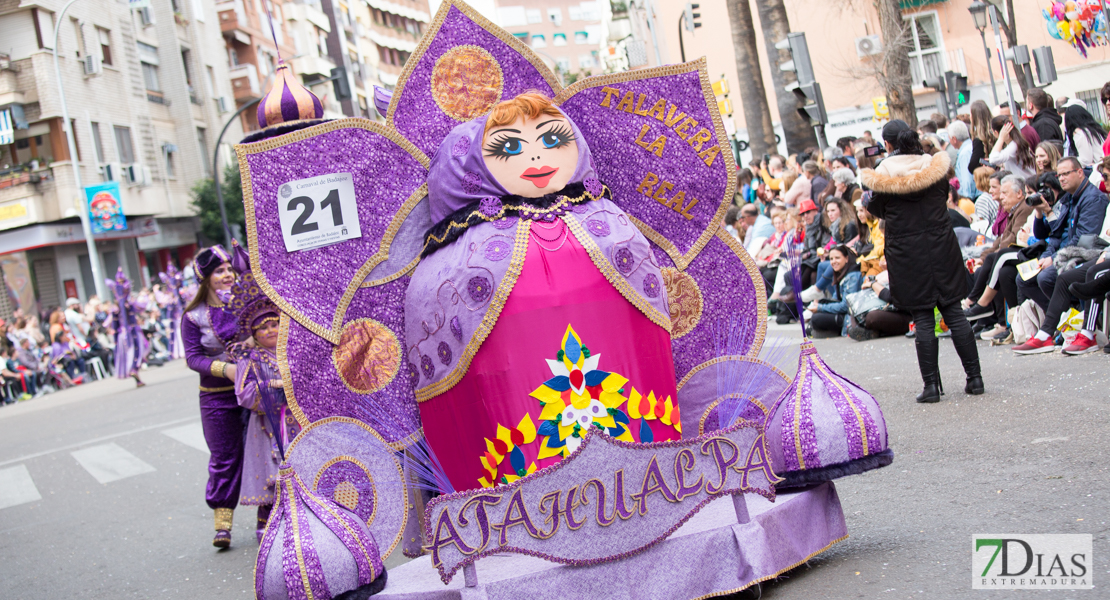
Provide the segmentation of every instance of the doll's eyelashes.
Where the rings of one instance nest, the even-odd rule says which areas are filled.
[[[523,145],[524,141],[520,138],[509,136],[504,136],[491,141],[485,148],[487,157],[494,157],[501,160],[507,160],[509,157],[518,155],[523,152]]]
[[[564,124],[560,124],[553,127],[543,134],[538,138],[543,144],[545,148],[552,149],[556,149],[567,145],[576,139],[571,129]]]

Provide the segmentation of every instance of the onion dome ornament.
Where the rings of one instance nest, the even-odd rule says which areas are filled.
[[[886,423],[877,400],[863,388],[832,370],[819,355],[813,343],[803,336],[798,363],[798,371],[792,383],[780,396],[769,412],[765,426],[765,437],[773,471],[784,480],[775,486],[779,489],[808,486],[886,466],[893,462],[893,451],[889,448]],[[787,242],[787,255],[790,262],[794,290],[801,290],[799,250],[795,240]],[[800,326],[805,330],[803,306],[800,294],[795,293]]]

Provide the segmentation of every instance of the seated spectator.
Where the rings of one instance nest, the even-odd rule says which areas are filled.
[[[1102,146],[1107,137],[1107,133],[1095,120],[1085,108],[1078,106],[1070,106],[1065,110],[1064,121],[1064,127],[1067,144],[1065,148],[1067,155],[1077,158],[1083,167],[1092,167],[1098,164],[1105,155]]]
[[[1110,279],[1110,248],[1100,254],[1097,259],[1088,261],[1064,271],[1059,275],[1045,316],[1036,335],[1024,344],[1013,347],[1016,354],[1031,354],[1055,351],[1055,345],[1051,337],[1055,334],[1061,315],[1073,305],[1078,304],[1084,308],[1085,322],[1083,328],[1063,350],[1063,354],[1078,355],[1099,350],[1094,331],[1098,324],[1097,316],[1099,312],[1093,305],[1104,300]]]
[[[1078,245],[1080,238],[1086,235],[1099,235],[1106,215],[1107,196],[1098,190],[1085,176],[1080,163],[1075,157],[1063,157],[1058,163],[1056,173],[1062,193],[1053,205],[1043,202],[1034,207],[1035,215],[1033,235],[1039,240],[1045,240],[1046,247],[1039,257],[1039,272],[1035,279],[1017,281],[1019,289],[1026,298],[1031,298],[1046,311],[1056,283],[1057,272],[1052,259],[1060,249]]]
[[[827,194],[822,202],[827,202],[831,198],[839,199],[851,204],[858,198],[855,197],[856,191],[860,189],[856,182],[856,175],[849,169],[845,167],[841,167],[832,173],[833,185],[826,189]]]
[[[768,217],[761,213],[755,204],[747,204],[740,208],[740,217],[737,222],[744,231],[744,244],[750,255],[755,256],[763,243],[775,233],[774,225]]]
[[[977,221],[984,221],[989,228],[994,222],[998,214],[999,204],[996,195],[998,190],[992,187],[993,176],[996,172],[993,168],[984,166],[975,169],[974,176],[975,185],[980,194],[975,201],[975,217]]]
[[[831,233],[825,225],[818,212],[817,206],[812,202],[803,201],[798,207],[799,213],[805,225],[805,229],[802,249],[800,253],[802,285],[808,287],[815,282],[817,266],[821,261],[825,249],[832,238]]]
[[[756,192],[752,184],[754,176],[751,170],[747,168],[739,169],[737,176],[737,189],[734,204],[739,205],[754,202],[756,198]]]
[[[47,382],[45,378],[46,372],[43,366],[41,358],[36,352],[34,346],[29,338],[21,338],[19,347],[14,350],[13,357],[16,363],[17,369],[26,373],[34,379],[36,387],[44,392],[44,387]]]
[[[960,207],[960,199],[957,191],[958,183],[953,179],[949,184],[947,204],[950,222],[954,229],[959,227],[970,228],[970,221]]]
[[[13,350],[6,348],[0,351],[0,373],[3,377],[6,384],[11,385],[20,400],[26,400],[38,395],[34,374],[20,369],[17,363],[13,358]]]
[[[859,241],[853,249],[859,256],[857,260],[860,265],[861,272],[865,277],[877,275],[882,270],[880,263],[885,251],[885,238],[884,225],[882,221],[870,213],[864,205],[864,200],[860,199],[855,202],[856,214],[861,223]]]
[[[55,373],[65,376],[65,380],[68,385],[75,385],[83,382],[84,360],[77,355],[70,343],[71,342],[68,332],[62,330],[55,338],[51,353],[51,363],[56,367],[60,367],[61,373],[55,368]]]
[[[845,245],[838,245],[829,251],[829,260],[833,274],[830,292],[831,298],[818,300],[811,303],[808,308],[810,314],[808,321],[813,337],[827,337],[847,334],[849,309],[846,296],[860,291],[862,277],[859,271],[855,253]]]
[[[1020,253],[1021,248],[1012,246],[1017,242],[1018,233],[1034,210],[1024,202],[1024,182],[1017,175],[1007,175],[999,185],[999,216],[994,223],[991,231],[995,238],[976,261],[978,267],[968,299],[973,303],[965,312],[968,322],[993,317],[996,324],[1006,323],[1006,307],[1018,306],[1017,288],[1015,278],[1017,274],[1016,265],[1022,261]],[[1003,325],[990,333],[982,336],[986,339],[1002,334],[1005,329]]]
[[[969,141],[970,133],[966,124],[957,120],[948,126],[949,146],[955,149],[955,156],[953,156],[952,164],[959,182],[959,195],[975,200],[981,192],[977,189],[970,165],[974,145]]]
[[[991,127],[998,137],[996,142],[988,157],[989,162],[997,168],[1001,168],[1025,178],[1035,174],[1035,163],[1033,147],[1022,135],[1013,135],[1013,123],[1008,117],[998,116],[991,120]]]
[[[805,173],[799,176],[790,170],[790,176],[784,176],[784,185],[787,189],[782,198],[787,207],[795,207],[801,200],[810,198],[812,190],[812,185],[810,180]],[[815,163],[807,163],[805,164],[813,164],[816,169]],[[787,186],[787,180],[791,182]],[[789,178],[793,175],[793,179]]]
[[[846,334],[855,341],[866,341],[880,337],[897,336],[906,334],[909,330],[909,325],[912,321],[911,313],[894,307],[889,289],[889,278],[886,268],[886,261],[884,257],[879,259],[879,271],[873,276],[865,277],[860,289],[871,289],[878,299],[889,304],[888,308],[872,310],[866,314],[862,323],[858,322],[853,315]]]
[[[813,159],[805,161],[802,165],[802,175],[808,179],[810,184],[810,199],[816,202],[817,199],[830,183],[821,171],[819,164]]]
[[[1042,144],[1050,142],[1062,143],[1063,139],[1062,131],[1060,126],[1062,121],[1061,116],[1055,111],[1048,94],[1041,88],[1030,88],[1026,94],[1026,105],[1032,117],[1029,123],[1038,134]]]
[[[723,219],[723,224],[726,231],[739,240],[743,241],[742,233],[737,225],[740,213],[740,207],[735,205],[728,208]]]

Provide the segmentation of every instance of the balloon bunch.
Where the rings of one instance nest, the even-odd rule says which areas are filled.
[[[1068,0],[1064,2],[1055,1],[1043,9],[1042,13],[1046,20],[1048,33],[1054,38],[1068,42],[1087,58],[1087,49],[1099,45],[1109,45],[1106,15],[1102,9],[1101,0]]]

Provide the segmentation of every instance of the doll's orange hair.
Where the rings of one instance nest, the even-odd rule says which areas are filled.
[[[485,126],[485,133],[489,132],[492,128],[499,127],[513,123],[518,119],[535,119],[543,115],[559,117],[565,116],[552,103],[550,99],[538,93],[524,93],[510,100],[504,101],[496,105],[490,113]]]

